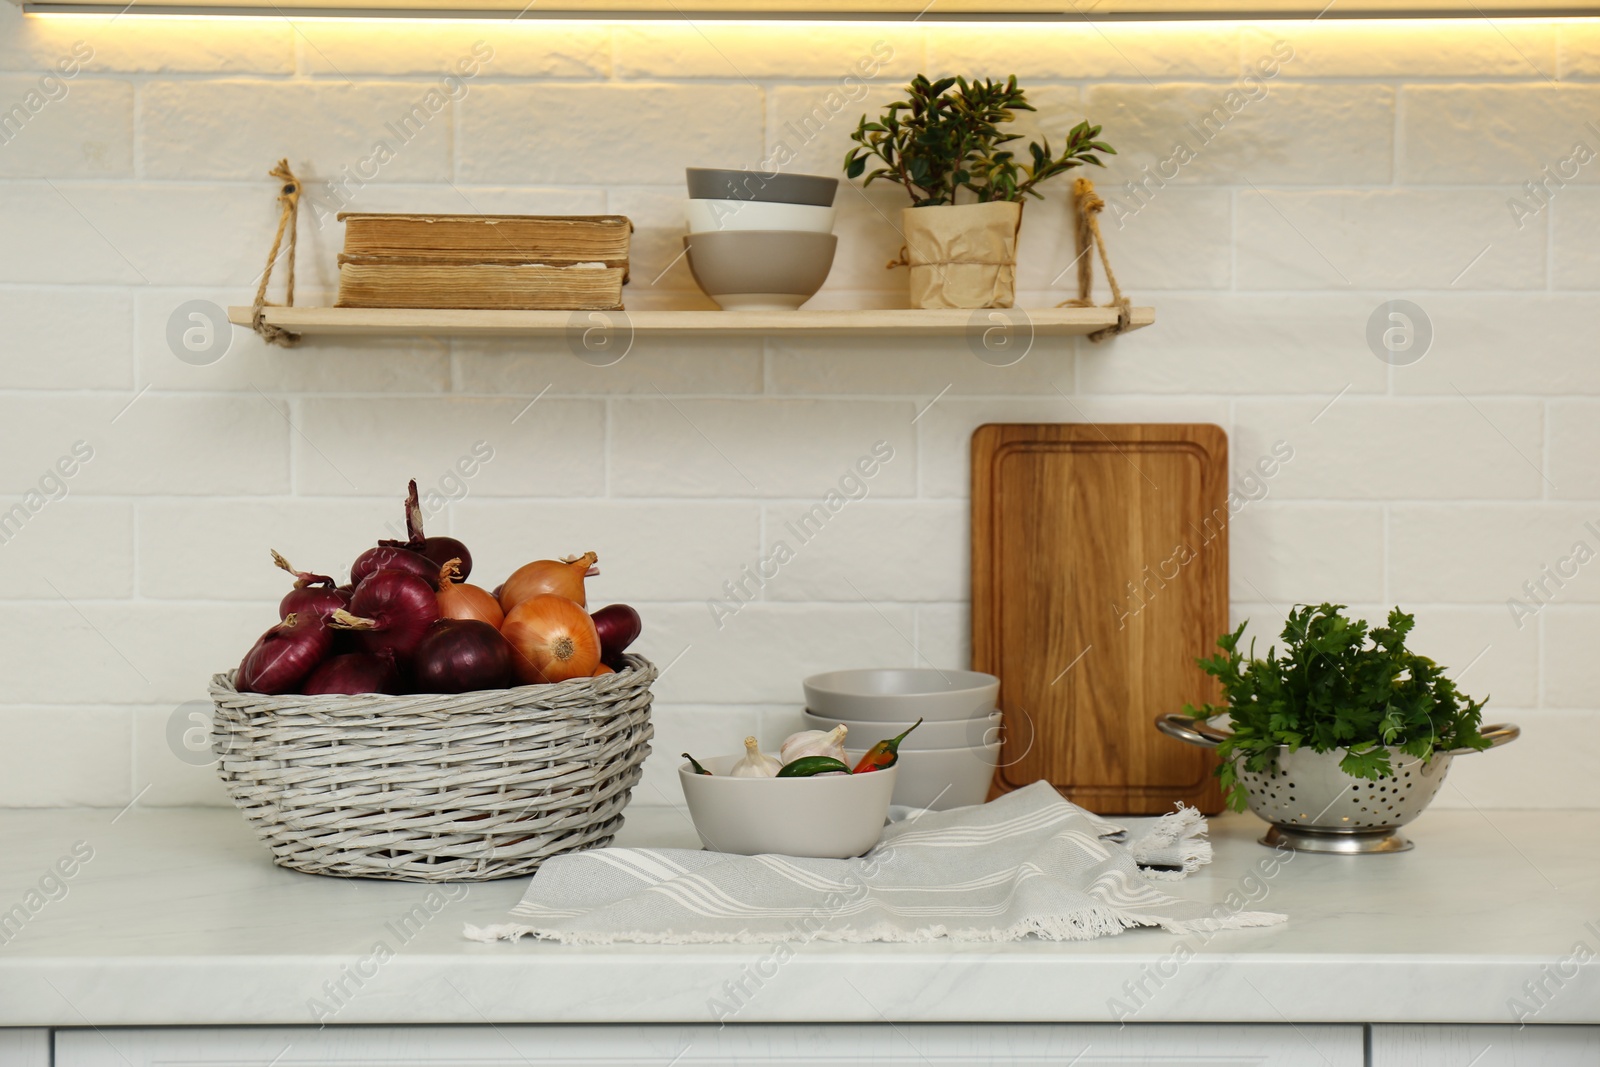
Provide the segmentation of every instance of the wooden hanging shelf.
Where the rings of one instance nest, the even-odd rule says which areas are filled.
[[[1035,337],[1086,335],[1117,324],[1116,309],[1102,307],[966,310],[917,310],[911,309],[766,312],[682,311],[526,311],[431,309],[368,309],[313,307],[269,307],[264,310],[267,323],[307,336],[344,335],[554,336],[605,325],[638,333],[707,333],[857,335],[862,334],[951,336],[1008,325],[1024,333],[1030,324]],[[1154,308],[1134,307],[1130,328],[1137,329],[1155,322]],[[229,307],[229,322],[248,327],[251,323],[251,307]]]

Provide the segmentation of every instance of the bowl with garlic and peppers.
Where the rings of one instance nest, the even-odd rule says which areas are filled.
[[[754,737],[745,738],[743,753],[698,760],[686,752],[678,773],[694,825],[706,849],[740,855],[774,854],[820,858],[849,858],[863,854],[877,844],[884,827],[896,779],[899,746],[919,722],[898,735],[876,742],[854,761],[845,753],[846,726],[798,732],[786,739],[775,757],[762,751]]]

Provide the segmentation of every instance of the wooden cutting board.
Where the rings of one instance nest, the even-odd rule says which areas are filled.
[[[1178,800],[1213,814],[1223,808],[1210,752],[1164,737],[1152,725],[1157,714],[1180,711],[1186,702],[1218,701],[1221,691],[1195,664],[1228,628],[1228,474],[1226,433],[1210,424],[1010,424],[981,426],[972,436],[973,669],[998,675],[1006,736],[991,796],[1043,779],[1075,803],[1105,815],[1169,812]]]

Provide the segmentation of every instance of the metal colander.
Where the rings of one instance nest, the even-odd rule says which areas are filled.
[[[1285,747],[1277,751],[1276,766],[1258,773],[1245,769],[1243,756],[1235,759],[1239,781],[1246,790],[1249,810],[1273,825],[1260,842],[1307,851],[1353,853],[1405,851],[1413,844],[1396,831],[1420,815],[1438,792],[1454,756],[1472,753],[1472,749],[1437,751],[1426,761],[1391,747],[1389,751],[1393,775],[1373,780],[1352,777],[1339,768],[1345,750],[1317,753],[1305,748],[1293,751]],[[1177,715],[1162,715],[1155,720],[1158,729],[1169,736],[1201,747],[1214,748],[1229,735],[1200,721]],[[1521,729],[1508,723],[1484,727],[1481,732],[1494,748],[1517,738]]]

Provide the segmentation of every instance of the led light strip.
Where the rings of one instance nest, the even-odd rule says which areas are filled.
[[[185,2],[57,2],[53,0],[15,0],[31,15],[230,17],[332,19],[490,19],[527,21],[572,20],[611,22],[687,21],[792,22],[1088,23],[1108,21],[1240,21],[1330,19],[1420,19],[1489,18],[1584,19],[1600,16],[1600,0],[1534,0],[1481,6],[1467,0],[1263,0],[1259,7],[1208,6],[1207,0],[1090,0],[1074,10],[1060,10],[1075,0],[1007,0],[1002,11],[976,5],[970,0],[934,0],[919,9],[902,0],[828,0],[808,5],[802,0],[741,0],[710,0],[720,5],[709,9],[683,9],[666,0],[595,0],[593,6],[546,10],[533,3],[505,0],[505,6],[464,6],[481,0],[418,0],[418,6],[387,4],[388,0],[328,6],[284,0],[233,3]],[[640,4],[635,9],[620,6],[628,2]]]

